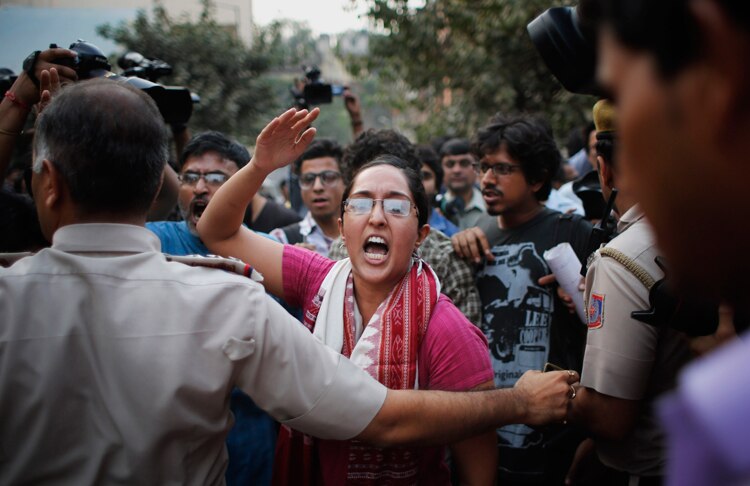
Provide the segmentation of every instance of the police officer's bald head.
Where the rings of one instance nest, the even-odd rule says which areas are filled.
[[[43,159],[50,160],[62,175],[72,200],[82,212],[101,212],[138,215],[146,213],[159,189],[161,176],[168,155],[168,136],[164,122],[153,100],[142,92],[126,84],[106,79],[96,79],[67,86],[56,95],[37,120],[34,147],[34,171],[40,172]]]

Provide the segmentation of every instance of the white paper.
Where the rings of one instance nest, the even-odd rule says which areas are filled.
[[[544,252],[543,256],[547,262],[558,283],[565,293],[571,297],[575,305],[576,313],[582,322],[586,322],[583,299],[583,293],[579,288],[581,280],[581,264],[569,243],[564,242]]]

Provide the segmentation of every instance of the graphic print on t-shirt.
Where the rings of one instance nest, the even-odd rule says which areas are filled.
[[[554,299],[550,291],[537,283],[539,278],[549,273],[547,265],[531,241],[517,244],[497,245],[491,249],[495,260],[484,265],[477,275],[479,292],[483,306],[483,331],[488,338],[496,386],[500,388],[512,387],[524,372],[532,369],[541,370],[549,355],[550,327]],[[541,436],[530,428],[522,425],[514,425],[498,429],[500,444],[518,448],[529,447],[541,440]]]

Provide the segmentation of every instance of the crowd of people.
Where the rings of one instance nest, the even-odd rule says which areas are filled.
[[[739,371],[748,361],[745,263],[741,253],[750,242],[738,228],[747,207],[743,191],[750,126],[750,56],[750,15],[746,6],[727,0],[581,0],[581,10],[596,28],[598,84],[607,95],[592,106],[592,117],[564,158],[547,119],[537,114],[498,113],[473,133],[416,144],[394,129],[366,129],[356,95],[346,92],[354,139],[350,144],[315,136],[320,108],[291,108],[268,122],[251,151],[228,134],[167,127],[154,101],[140,89],[107,79],[78,80],[75,70],[58,62],[76,53],[56,47],[36,53],[0,101],[0,173],[4,174],[0,223],[0,484],[288,484],[673,485],[742,484],[750,479],[749,381]],[[577,289],[559,285],[546,257],[552,249],[569,246],[582,275]],[[302,200],[300,209],[260,192],[270,173],[287,168]],[[24,166],[10,163],[25,142],[30,146]],[[22,132],[32,112],[36,117],[30,137]]]

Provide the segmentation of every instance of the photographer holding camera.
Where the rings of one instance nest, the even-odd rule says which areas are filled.
[[[24,63],[24,68],[10,88],[3,95],[0,105],[0,175],[4,175],[7,170],[16,141],[21,134],[27,119],[32,109],[40,100],[40,82],[44,81],[45,87],[50,87],[53,82],[48,74],[42,75],[43,70],[49,71],[52,76],[56,76],[55,84],[77,81],[77,74],[74,69],[54,62],[61,59],[75,58],[76,53],[68,49],[58,48],[51,48],[43,51],[37,51],[31,54]]]

